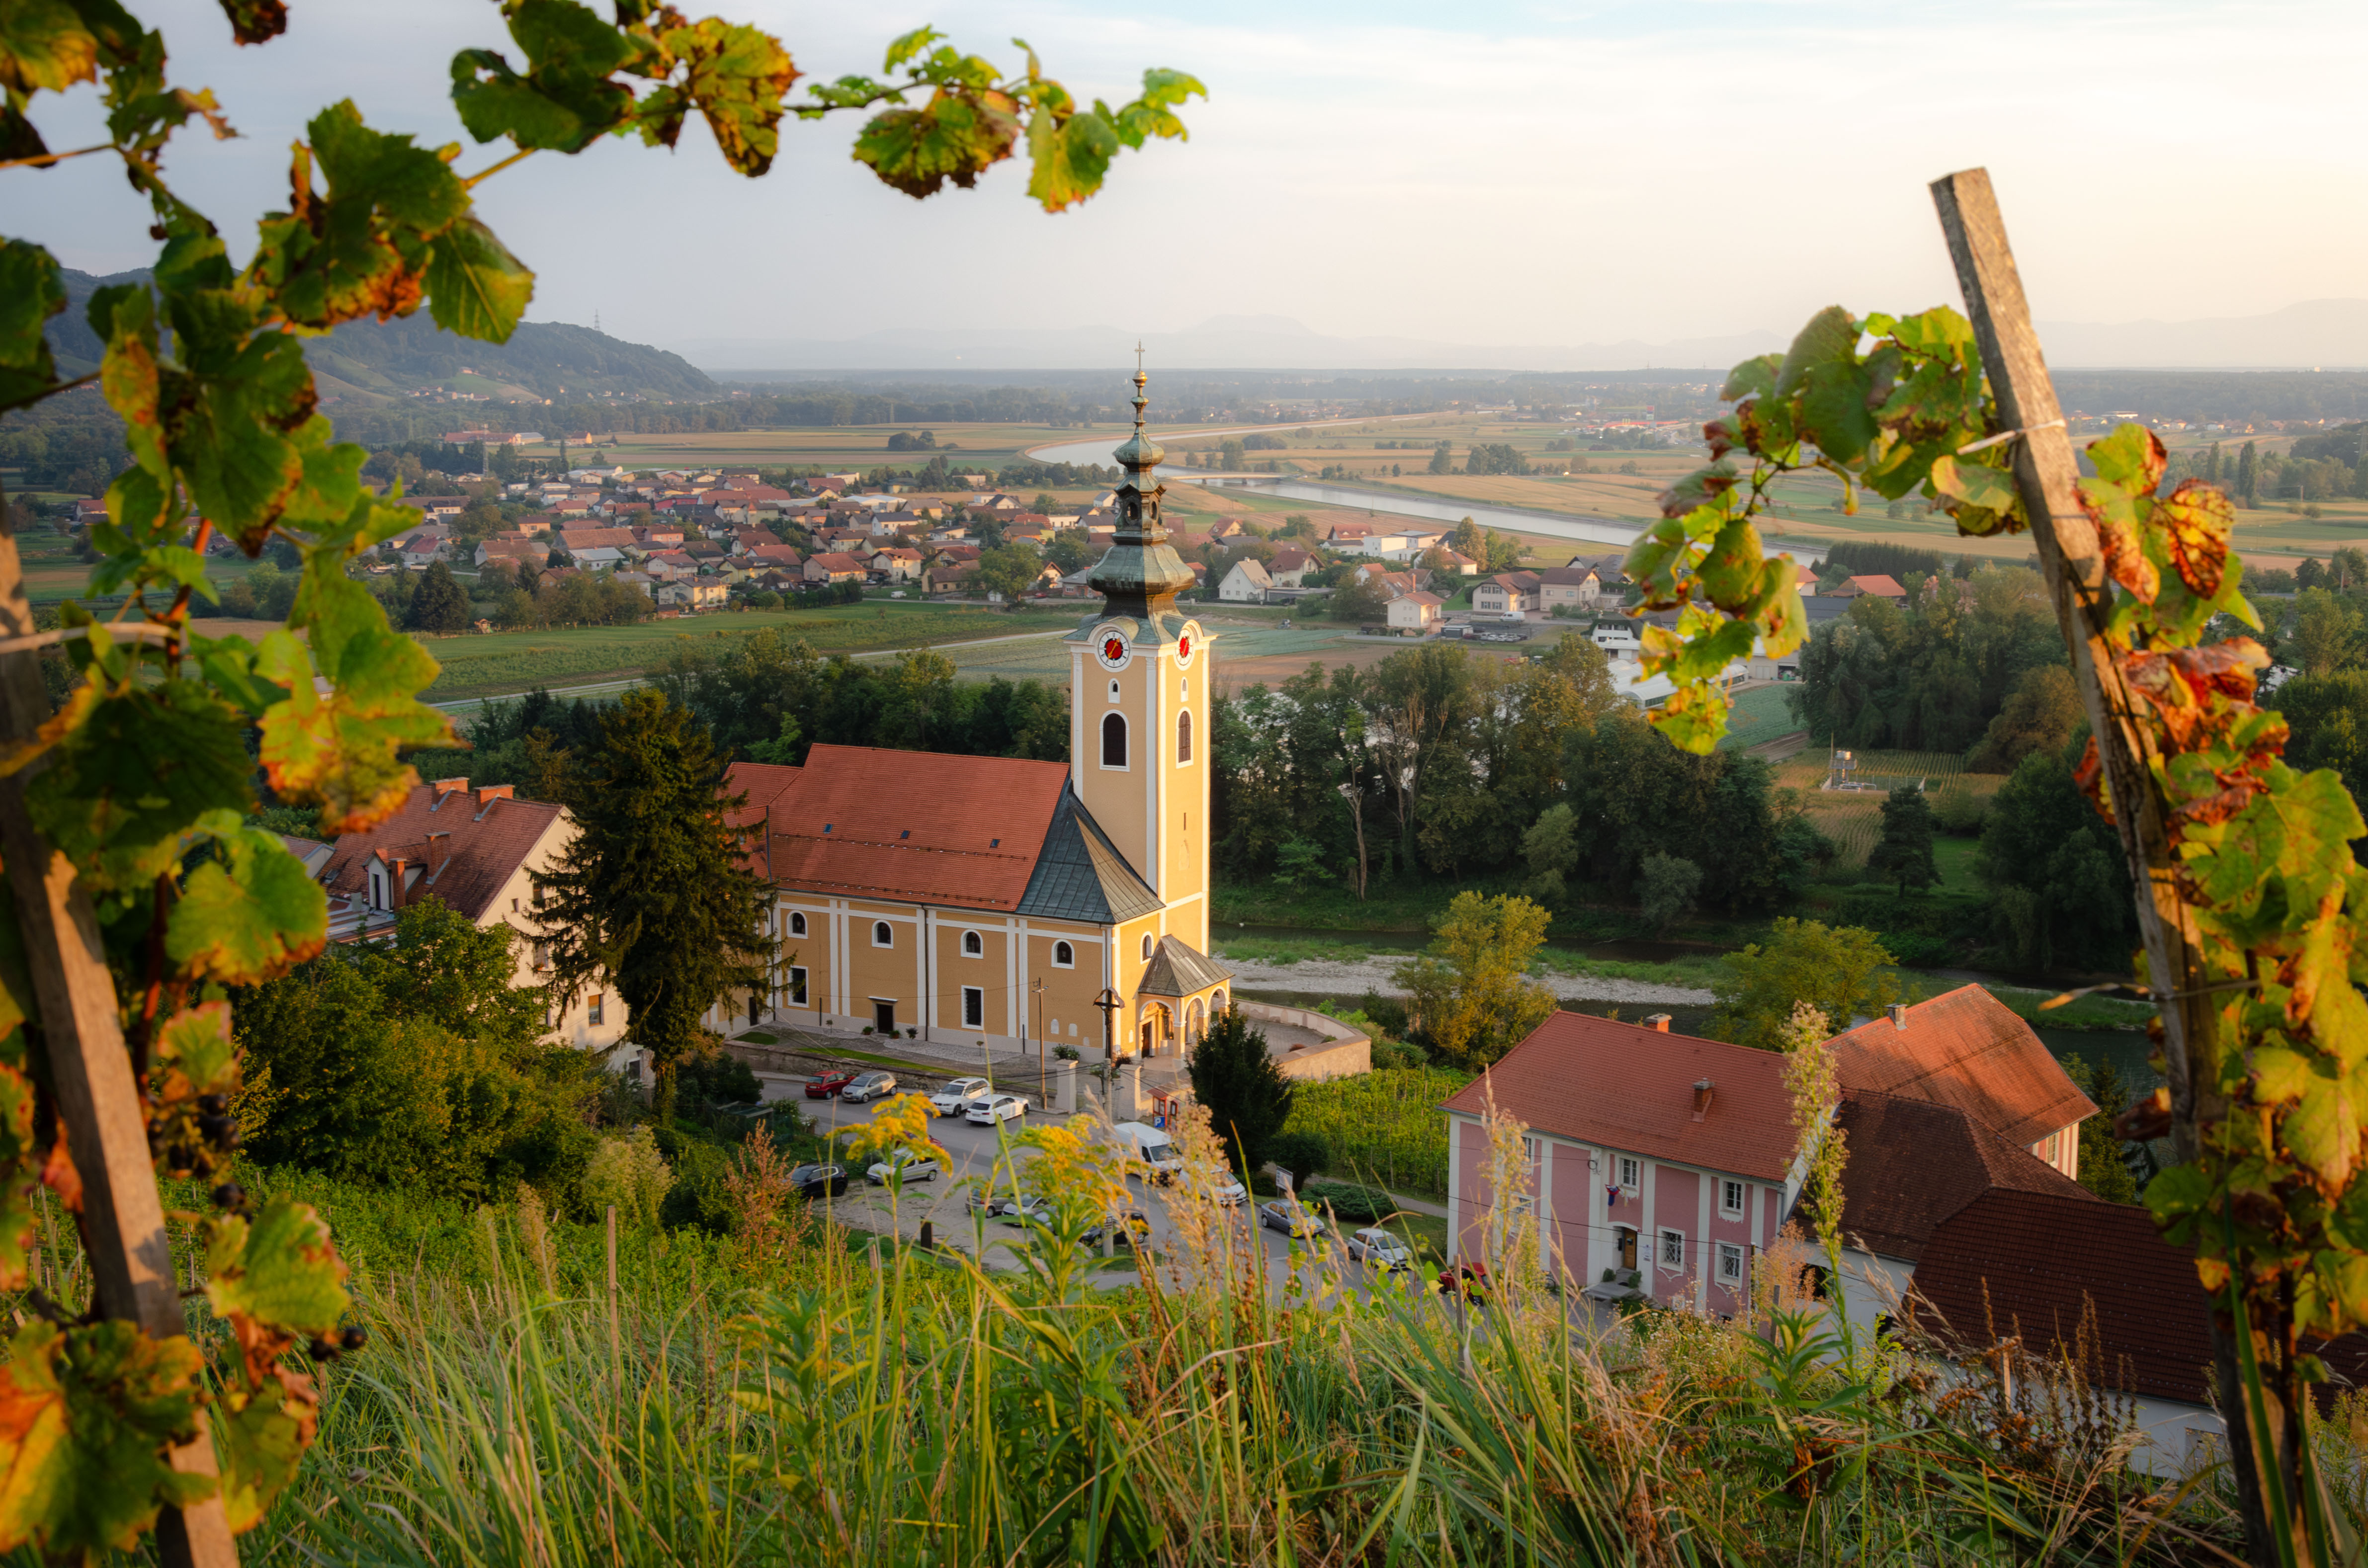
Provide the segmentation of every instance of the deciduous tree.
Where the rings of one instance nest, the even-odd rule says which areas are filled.
[[[1467,891],[1456,894],[1424,955],[1395,970],[1395,979],[1412,997],[1410,1011],[1433,1048],[1452,1061],[1473,1067],[1486,1066],[1537,1028],[1556,1007],[1553,994],[1527,977],[1528,965],[1544,941],[1551,912],[1529,899],[1517,896],[1486,897]]]
[[[1843,1029],[1853,1017],[1879,1013],[1899,995],[1898,983],[1889,967],[1894,961],[1874,932],[1854,927],[1830,927],[1816,920],[1779,917],[1766,944],[1750,944],[1725,959],[1725,973],[1713,984],[1716,1006],[1708,1028],[1713,1037],[1765,1050],[1781,1049],[1796,1006],[1805,1003]]]

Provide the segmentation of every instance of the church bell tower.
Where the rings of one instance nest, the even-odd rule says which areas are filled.
[[[1119,517],[1113,543],[1088,580],[1106,603],[1068,636],[1072,659],[1072,785],[1092,816],[1169,911],[1165,931],[1206,952],[1210,786],[1209,680],[1212,667],[1202,629],[1178,608],[1174,596],[1198,580],[1172,548],[1160,514],[1164,489],[1154,473],[1165,451],[1144,432],[1146,378],[1140,367],[1133,378],[1134,430],[1114,455],[1124,474],[1115,492]]]

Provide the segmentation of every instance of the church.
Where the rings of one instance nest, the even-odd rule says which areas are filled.
[[[1209,958],[1209,637],[1174,601],[1196,579],[1168,542],[1155,472],[1166,454],[1143,430],[1145,376],[1135,374],[1134,434],[1120,449],[1115,541],[1089,579],[1105,604],[1065,638],[1070,662],[1069,763],[815,744],[801,767],[735,764],[728,788],[747,800],[737,824],[748,860],[776,889],[769,918],[782,956],[772,996],[737,999],[750,1023],[763,1020],[1007,1048],[1067,1044],[1094,1060],[1105,1042],[1100,1000],[1117,995],[1111,1040],[1120,1054],[1166,1055],[1188,1049],[1228,1001],[1229,973]]]

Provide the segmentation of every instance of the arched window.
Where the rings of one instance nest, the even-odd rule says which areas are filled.
[[[889,923],[882,921],[874,923],[872,930],[872,939],[876,947],[888,948],[893,947],[893,931]]]
[[[1072,944],[1066,941],[1055,941],[1052,950],[1052,961],[1054,967],[1068,968],[1074,967],[1074,949]]]
[[[974,957],[983,956],[984,949],[983,937],[979,932],[973,930],[963,932],[962,938],[962,951],[964,956]]]
[[[1229,1009],[1229,1003],[1225,992],[1221,989],[1213,994],[1211,1002],[1212,1021]]]
[[[792,912],[790,916],[790,932],[792,936],[803,937],[807,935],[807,916],[803,913]]]
[[[1106,715],[1101,725],[1101,764],[1103,767],[1122,769],[1128,767],[1128,743],[1126,721],[1123,714],[1113,712]]]
[[[1187,710],[1178,714],[1177,738],[1177,761],[1178,765],[1190,765],[1193,760],[1193,724],[1191,712]]]
[[[1142,960],[1148,961],[1153,954],[1154,939],[1152,934],[1146,933],[1141,937],[1140,950]]]

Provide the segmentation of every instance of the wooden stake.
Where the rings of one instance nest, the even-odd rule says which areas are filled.
[[[159,1341],[186,1334],[168,1233],[147,1142],[141,1097],[120,1028],[117,996],[88,893],[68,861],[45,843],[27,811],[23,790],[42,765],[39,760],[0,786],[0,861],[6,869],[41,1022],[41,1037],[63,1136],[83,1185],[81,1221],[90,1256],[97,1312],[129,1322]],[[168,1568],[235,1568],[238,1556],[218,1496],[184,1510],[165,1509],[157,1526],[160,1552]],[[51,713],[36,649],[0,654],[0,741],[29,740]],[[0,638],[28,637],[35,631],[12,527],[0,508]],[[171,1451],[170,1463],[180,1473],[214,1477],[217,1464],[210,1424],[196,1439]]]
[[[612,1360],[620,1360],[620,1338],[619,1329],[619,1294],[617,1263],[617,1210],[613,1204],[606,1208],[606,1246],[608,1308],[612,1344]]]
[[[2001,421],[2020,434],[2013,468],[2046,584],[2059,618],[2110,791],[2127,861],[2140,876],[2137,910],[2153,991],[2172,997],[2160,1007],[2175,1157],[2189,1162],[2200,1152],[2199,1127],[2226,1116],[2226,1099],[2217,1092],[2218,1018],[2203,966],[2200,931],[2176,887],[2170,833],[2150,771],[2152,738],[2134,717],[2138,707],[2104,631],[2112,598],[2097,531],[2078,499],[2077,459],[2047,371],[1988,175],[1976,168],[1946,176],[1930,186]],[[2226,1423],[2249,1532],[2258,1527],[2260,1473],[2254,1466],[2243,1418]],[[2236,1357],[2214,1312],[2213,1335],[2222,1409],[2240,1411]],[[2272,1409],[2271,1424],[2296,1439],[2291,1410]],[[2278,1455],[2293,1498],[2294,1454]]]

